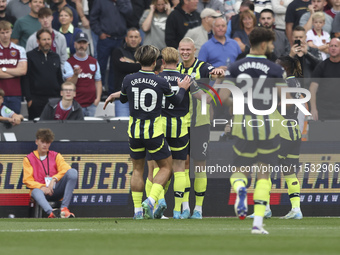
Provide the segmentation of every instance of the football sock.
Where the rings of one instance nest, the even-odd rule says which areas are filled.
[[[268,179],[260,179],[256,182],[256,186],[255,188],[253,197],[254,201],[254,216],[257,216],[264,217],[266,206],[267,202],[269,198],[269,194],[270,190],[269,181]]]
[[[136,213],[136,208],[142,208],[141,203],[142,205],[143,192],[137,192],[133,191],[131,192],[134,205],[135,211]]]
[[[175,201],[174,210],[177,211],[181,211],[181,207],[183,199],[185,187],[186,187],[186,181],[185,172],[175,172],[174,175],[174,185],[173,185]]]
[[[245,175],[242,173],[233,173],[230,178],[230,181],[231,185],[236,193],[238,192],[239,188],[244,187],[246,187],[247,183],[247,179]]]
[[[292,174],[290,175],[284,176],[288,187],[288,192],[289,196],[292,206],[292,208],[300,208],[300,185],[299,181],[296,176],[296,174]]]
[[[150,196],[148,197],[150,201],[151,201],[154,206],[156,200],[157,202],[160,194],[164,189],[162,185],[155,183],[152,186],[151,193],[150,191]]]
[[[207,179],[206,172],[196,172],[195,175],[194,187],[196,199],[196,206],[202,207],[205,193],[206,192],[207,184]]]
[[[153,175],[153,179],[159,171],[160,170],[159,167],[155,167],[157,168],[154,168]]]
[[[270,191],[272,186],[272,182],[270,177],[268,178],[269,190],[269,195],[266,207],[266,210],[269,211],[270,209]]]
[[[145,187],[146,197],[149,197],[152,186],[153,185],[151,181],[147,178],[146,180]]]
[[[191,183],[190,180],[189,169],[185,169],[186,186],[182,205],[183,211],[186,210],[190,210],[189,203],[189,199]]]
[[[169,180],[168,181],[165,186],[164,189],[164,194],[166,194],[171,183],[171,179]]]

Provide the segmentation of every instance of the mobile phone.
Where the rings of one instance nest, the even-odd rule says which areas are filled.
[[[294,40],[294,45],[297,44],[299,46],[301,46],[301,40]]]

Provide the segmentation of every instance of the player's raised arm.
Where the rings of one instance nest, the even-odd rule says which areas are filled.
[[[113,103],[114,102],[116,98],[120,98],[121,91],[116,92],[111,94],[110,95],[105,101],[105,105],[104,103],[103,109],[105,110],[107,105],[110,103]]]

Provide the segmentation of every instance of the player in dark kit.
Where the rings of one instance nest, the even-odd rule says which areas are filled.
[[[234,153],[234,164],[237,168],[237,172],[232,174],[230,180],[231,184],[237,195],[235,205],[235,213],[240,219],[244,219],[247,214],[247,193],[246,188],[249,172],[242,171],[243,167],[258,163],[257,179],[254,194],[254,216],[253,227],[251,233],[256,234],[269,234],[263,227],[263,218],[271,187],[269,180],[269,172],[264,170],[271,165],[276,166],[278,162],[278,152],[280,147],[279,132],[279,128],[270,119],[278,119],[280,115],[276,109],[277,105],[273,105],[273,92],[276,86],[279,96],[281,92],[281,86],[286,86],[283,76],[284,71],[282,67],[266,59],[265,54],[272,52],[274,48],[273,41],[275,38],[273,32],[261,27],[257,27],[250,33],[249,37],[251,45],[250,53],[247,57],[232,64],[226,72],[227,83],[235,85],[242,90],[245,99],[233,95],[233,101],[244,100],[244,114],[234,115],[232,123],[232,134],[236,137],[236,141],[233,147]],[[230,90],[225,88],[220,90],[220,96],[230,105]],[[254,110],[268,110],[264,116]],[[286,98],[291,98],[288,94]],[[248,104],[249,101],[253,105]]]
[[[291,202],[292,208],[290,212],[281,219],[302,219],[303,217],[300,207],[300,184],[296,175],[299,168],[299,159],[301,140],[301,135],[300,128],[298,124],[298,116],[299,110],[297,106],[287,109],[286,115],[279,120],[287,119],[286,126],[280,125],[280,134],[281,142],[279,153],[279,164],[286,167],[291,171],[283,171],[283,174],[288,187],[288,194]],[[287,74],[286,82],[289,87],[296,88],[302,87],[296,77],[300,77],[302,72],[300,62],[296,59],[287,56],[285,57],[280,57],[276,62],[284,68]],[[301,97],[301,93],[297,92],[291,93],[291,97],[298,99]]]
[[[135,207],[135,218],[139,219],[143,218],[143,208],[145,212],[144,219],[153,218],[153,207],[169,178],[171,173],[172,158],[169,147],[164,137],[161,120],[162,103],[163,95],[174,105],[180,104],[186,92],[190,85],[190,77],[185,77],[178,85],[180,88],[176,95],[171,89],[171,86],[165,79],[154,74],[153,71],[160,51],[155,47],[148,44],[137,49],[135,57],[142,67],[139,72],[126,76],[123,81],[120,98],[122,103],[129,102],[130,117],[128,129],[129,138],[130,154],[133,164],[133,173],[131,179],[131,185],[132,195]],[[141,203],[144,189],[144,183],[143,176],[146,151],[147,150],[153,160],[155,160],[160,169],[156,176],[154,177],[150,195],[143,203]],[[111,101],[111,98],[106,99]]]
[[[184,98],[180,105],[176,106],[171,103],[167,98],[163,97],[162,114],[162,124],[165,137],[170,147],[173,159],[172,168],[174,175],[174,197],[175,195],[174,219],[180,219],[180,214],[184,191],[186,187],[185,168],[185,163],[188,151],[189,141],[188,127],[186,117],[189,112],[189,91],[186,91]],[[162,56],[164,64],[164,70],[159,75],[168,81],[171,85],[172,90],[176,92],[180,89],[177,84],[177,80],[183,80],[187,75],[182,74],[176,69],[179,61],[179,55],[177,49],[170,47],[162,49]],[[158,200],[159,204],[154,214],[155,218],[161,218],[166,207],[164,196]],[[152,178],[151,172],[149,174],[148,180]],[[156,167],[154,172],[158,171]]]
[[[202,219],[203,203],[205,194],[207,187],[207,176],[205,171],[200,171],[205,168],[209,142],[210,132],[210,123],[209,104],[207,104],[206,114],[203,114],[201,110],[202,106],[201,101],[194,97],[192,97],[190,108],[191,108],[191,112],[187,118],[188,124],[190,127],[190,155],[193,159],[195,174],[194,186],[196,202],[193,213],[190,217],[189,196],[190,188],[191,186],[189,172],[189,156],[187,160],[185,173],[186,175],[186,187],[182,205],[182,213],[180,217],[183,219]],[[177,68],[181,73],[190,75],[194,80],[198,81],[205,78],[210,78],[214,79],[224,77],[224,70],[219,68],[215,68],[208,63],[198,60],[195,56],[195,48],[194,41],[188,37],[184,37],[179,44],[179,52],[183,62],[180,63]]]

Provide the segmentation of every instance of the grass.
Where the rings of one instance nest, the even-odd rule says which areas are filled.
[[[44,254],[102,255],[107,254],[113,255],[134,254],[170,254],[174,255],[207,254],[282,254],[286,255],[293,254],[339,254],[340,244],[340,218],[305,218],[301,220],[281,220],[277,218],[265,220],[266,228],[271,235],[250,235],[251,220],[241,221],[235,218],[205,218],[201,220],[144,220],[136,221],[131,219],[121,218],[76,218],[74,219],[0,219],[0,255],[20,254],[31,255]]]

